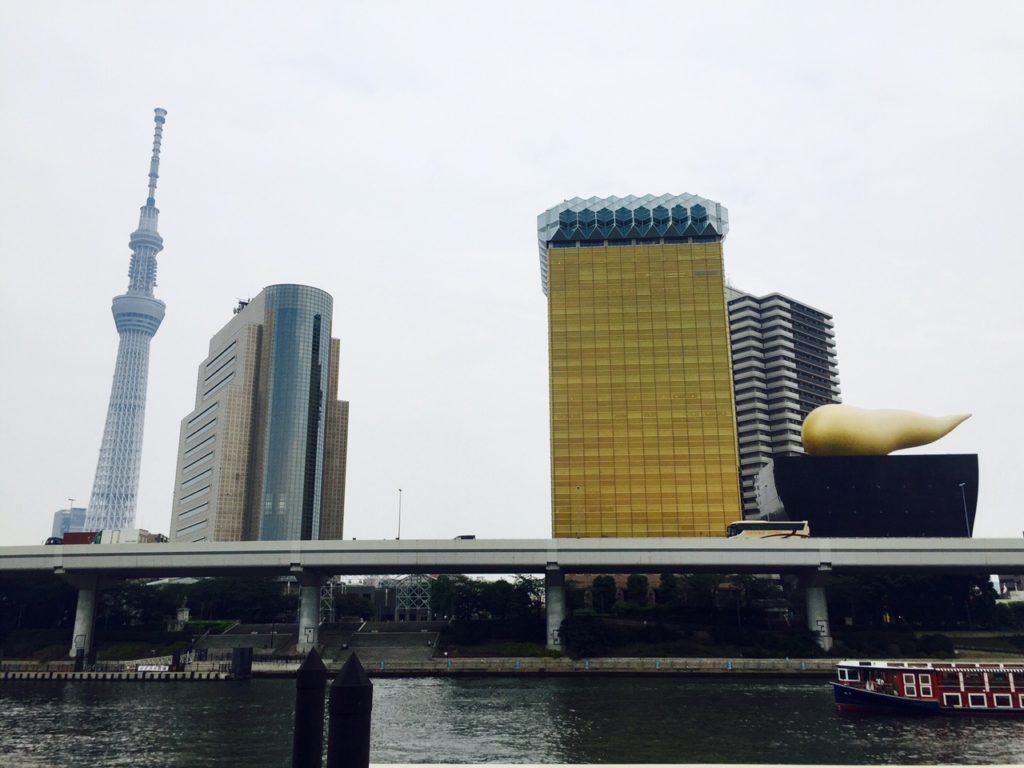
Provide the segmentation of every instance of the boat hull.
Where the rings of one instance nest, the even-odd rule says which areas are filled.
[[[933,715],[945,713],[937,701],[913,700],[880,692],[856,688],[833,682],[834,696],[837,709],[842,712],[869,712],[893,714]]]

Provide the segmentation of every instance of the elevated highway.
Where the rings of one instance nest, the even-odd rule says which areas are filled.
[[[769,539],[739,538],[624,538],[618,539],[381,540],[266,542],[205,542],[198,544],[78,545],[0,547],[0,574],[16,572],[31,574],[90,575],[113,578],[233,575],[295,575],[308,572],[346,575],[414,573],[541,573],[555,566],[564,573],[701,572],[795,573],[808,571],[863,572],[1024,572],[1024,539],[907,538]]]
[[[692,573],[699,572],[800,574],[806,589],[808,626],[818,633],[820,644],[827,649],[831,644],[825,596],[820,577],[824,573],[914,572],[919,573],[1024,573],[1024,539],[906,538],[787,538],[627,538],[617,539],[403,540],[242,542],[206,542],[199,544],[76,545],[0,547],[0,574],[58,574],[80,589],[72,652],[91,649],[97,587],[112,580],[146,577],[238,575],[243,576],[296,576],[300,583],[300,649],[316,646],[320,584],[331,575],[431,573],[461,573],[468,574],[523,573],[545,574],[548,647],[560,650],[559,628],[565,613],[564,574],[569,573]]]

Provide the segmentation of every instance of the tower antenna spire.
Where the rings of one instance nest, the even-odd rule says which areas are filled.
[[[157,255],[164,247],[157,228],[159,212],[155,204],[163,126],[167,112],[161,108],[155,108],[155,126],[146,204],[141,207],[138,228],[130,234],[129,245],[132,252],[129,268],[129,284],[127,292],[112,298],[112,315],[120,337],[104,431],[86,518],[88,530],[134,528],[142,444],[150,344],[164,317],[166,305],[153,295],[157,271]]]
[[[163,126],[167,112],[164,108],[156,108],[154,119],[155,124],[153,144],[149,175],[148,194],[146,204],[149,208],[155,206],[155,192],[157,186]]]

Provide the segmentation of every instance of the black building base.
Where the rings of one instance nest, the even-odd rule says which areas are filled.
[[[975,454],[946,455],[850,456],[802,456],[776,457],[757,477],[757,495],[762,518],[808,520],[812,537],[969,537],[973,531],[978,493],[978,460]]]

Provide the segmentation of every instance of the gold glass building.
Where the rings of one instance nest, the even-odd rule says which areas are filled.
[[[728,229],[727,211],[722,205],[691,195],[566,200],[538,217],[542,281],[548,299],[552,498],[552,532],[555,537],[634,537],[725,536],[727,523],[742,517],[728,316],[723,271],[722,241]]]

